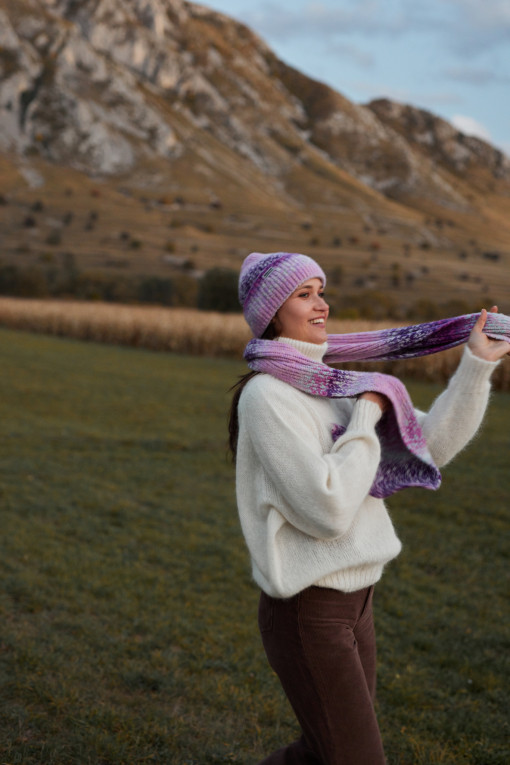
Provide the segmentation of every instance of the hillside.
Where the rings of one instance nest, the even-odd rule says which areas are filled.
[[[292,249],[308,252],[336,274],[337,303],[375,292],[383,311],[384,295],[396,306],[410,307],[421,300],[443,304],[455,299],[477,308],[481,301],[499,300],[500,307],[510,311],[510,160],[488,143],[465,136],[443,120],[413,107],[380,99],[362,107],[284,64],[251,30],[221,14],[183,0],[104,0],[83,4],[68,0],[0,0],[0,242],[2,263],[27,269],[59,269],[66,258],[83,271],[122,277],[149,274],[192,278],[215,265],[237,268],[248,250]]]

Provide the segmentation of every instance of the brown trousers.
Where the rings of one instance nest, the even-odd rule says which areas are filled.
[[[301,739],[268,756],[260,765],[384,765],[385,759],[374,707],[376,680],[376,651],[372,607],[373,587],[351,593],[344,593],[333,589],[310,587],[289,599],[274,599],[262,592],[259,607],[259,626],[269,663],[278,676],[302,729]]]

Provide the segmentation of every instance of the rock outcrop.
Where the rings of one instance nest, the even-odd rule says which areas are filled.
[[[73,0],[0,0],[0,151],[34,155],[96,175],[128,173],[145,161],[172,163],[187,153],[214,164],[212,142],[283,185],[292,194],[287,181],[297,166],[316,172],[317,166],[339,170],[381,194],[418,208],[425,199],[447,207],[467,209],[472,185],[481,190],[494,180],[510,188],[510,159],[485,142],[465,136],[448,123],[424,111],[382,99],[366,106],[356,105],[324,84],[318,83],[280,61],[262,40],[245,26],[225,16],[184,0],[96,0],[87,4]]]

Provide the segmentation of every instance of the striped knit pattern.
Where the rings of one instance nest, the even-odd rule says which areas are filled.
[[[243,261],[239,282],[239,298],[246,319],[255,337],[261,337],[278,310],[292,293],[297,288],[306,280],[312,278],[320,278],[325,286],[326,276],[318,264],[311,258],[303,254],[282,252],[265,254],[253,252]]]

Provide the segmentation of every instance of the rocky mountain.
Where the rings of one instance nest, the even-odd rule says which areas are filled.
[[[293,249],[310,253],[335,275],[337,310],[348,310],[363,298],[362,314],[382,315],[390,309],[399,316],[419,304],[447,306],[450,300],[462,300],[461,312],[494,296],[507,311],[510,282],[510,159],[484,141],[466,136],[429,112],[383,99],[361,106],[284,63],[248,27],[200,5],[177,0],[0,0],[0,265],[9,294],[24,294],[25,286],[13,287],[14,271],[35,289],[52,293],[68,273],[82,275],[87,286],[75,293],[87,297],[108,294],[128,300],[132,286],[149,274],[171,282],[181,304],[193,303],[199,276],[214,265],[236,268],[249,250]]]
[[[258,37],[241,24],[201,6],[180,0],[0,0],[0,151],[35,156],[95,175],[130,173],[147,159],[170,166],[185,155],[214,169],[222,151],[235,156],[234,167],[238,158],[292,196],[300,196],[291,186],[296,167],[308,169],[312,175],[346,180],[345,175],[384,195],[419,208],[425,202],[465,211],[472,203],[473,188],[482,191],[489,186],[510,190],[510,159],[481,140],[465,136],[443,120],[421,110],[387,101],[375,101],[367,106],[356,105],[323,84],[314,81],[280,61]]]

